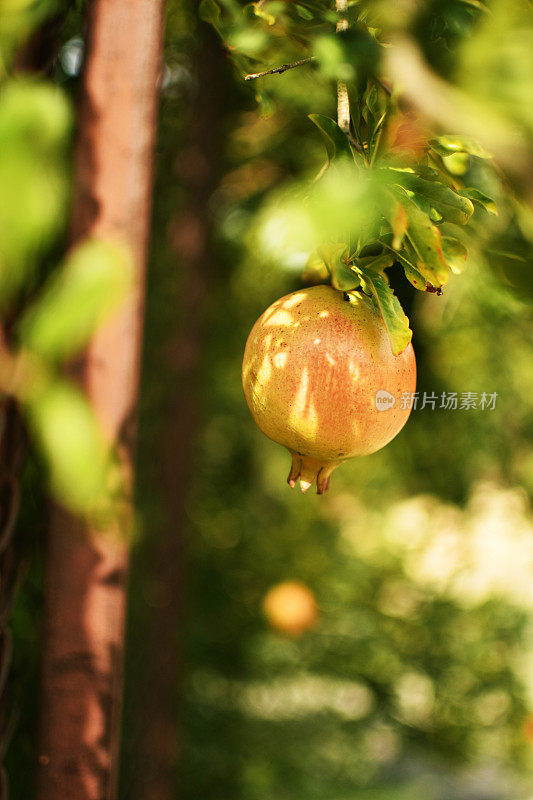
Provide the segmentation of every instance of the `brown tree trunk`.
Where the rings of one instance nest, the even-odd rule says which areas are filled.
[[[127,241],[135,256],[136,274],[135,287],[112,319],[97,332],[73,373],[86,392],[109,441],[118,449],[131,487],[133,450],[141,339],[145,260],[149,228],[153,146],[156,121],[157,81],[160,68],[164,0],[94,0],[90,5],[89,33],[83,87],[80,100],[75,165],[75,192],[71,231],[72,243],[90,235]],[[59,508],[53,509],[49,533],[46,575],[45,613],[37,800],[111,800],[116,797],[117,785],[128,542],[112,530],[97,530]]]

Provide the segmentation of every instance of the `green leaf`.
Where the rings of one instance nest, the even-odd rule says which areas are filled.
[[[366,242],[359,251],[358,257],[358,261],[365,266],[364,259],[374,259],[383,254],[384,248],[386,246],[383,241],[376,239]]]
[[[47,247],[64,225],[64,215],[68,200],[68,182],[66,165],[71,119],[70,105],[62,90],[33,81],[19,79],[5,82],[0,97],[0,304],[5,307],[32,273],[37,256]]]
[[[442,179],[442,175],[439,171],[432,167],[417,164],[415,169],[413,171],[422,178],[428,181],[438,181]]]
[[[346,264],[345,257],[348,249],[346,243],[329,243],[318,248],[317,253],[322,259],[331,277],[332,286],[339,291],[349,291],[356,288],[360,283],[359,276]]]
[[[66,95],[56,86],[33,80],[19,78],[4,84],[0,101],[0,140],[4,148],[10,140],[21,143],[35,151],[53,158],[55,150],[64,146],[72,126],[72,111]]]
[[[468,253],[467,249],[461,241],[453,237],[443,236],[442,239],[442,245],[444,257],[451,269],[455,274],[459,274],[464,271],[465,266]]]
[[[276,24],[276,19],[275,15],[266,10],[259,3],[255,2],[251,4],[251,7],[254,15],[266,21],[269,26]],[[249,9],[249,6],[245,7]]]
[[[407,347],[412,338],[412,332],[409,326],[409,321],[391,288],[386,277],[370,268],[356,267],[364,283],[364,288],[370,291],[375,303],[379,310],[387,328],[393,354],[398,355]]]
[[[466,174],[470,167],[471,158],[467,153],[457,152],[458,153],[453,153],[447,156],[442,156],[443,165],[448,173],[454,176],[462,176]]]
[[[442,253],[441,236],[440,232],[425,213],[406,195],[400,201],[406,212],[409,222],[406,237],[413,251],[415,259],[415,267],[431,286],[439,287],[447,283],[449,276],[448,269]]]
[[[355,264],[364,268],[371,269],[376,272],[382,272],[386,269],[392,266],[395,260],[395,255],[389,252],[385,252],[377,256],[360,257],[356,260]]]
[[[55,495],[65,506],[77,512],[88,512],[100,505],[106,493],[106,485],[110,461],[109,454],[102,435],[88,402],[79,391],[63,382],[49,386],[35,397],[27,409],[30,421],[48,466],[51,485]]]
[[[302,19],[307,20],[312,20],[314,17],[313,13],[304,7],[304,6],[297,4],[296,6],[296,10],[298,14]]]
[[[330,272],[318,250],[312,251],[307,260],[302,277],[305,282],[314,283],[322,283],[326,281],[330,275]]]
[[[426,291],[427,283],[423,276],[414,265],[413,261],[416,261],[416,258],[412,258],[409,247],[404,247],[403,249],[395,254],[403,269],[406,277],[415,288],[420,291]]]
[[[95,240],[91,240],[82,244],[71,254],[63,268],[53,276],[37,303],[24,315],[19,328],[19,338],[23,347],[49,360],[59,360],[73,354],[84,346],[100,323],[116,306],[127,292],[132,280],[131,260],[126,249],[113,243]]]
[[[405,172],[397,175],[395,170],[390,170],[400,184],[415,195],[412,199],[416,202],[420,197],[424,205],[428,204],[430,208],[435,210],[441,219],[450,222],[461,225],[467,224],[474,210],[471,200],[466,196],[460,195],[447,186],[435,181],[429,181],[414,175]]]
[[[441,156],[448,156],[454,153],[466,153],[481,158],[487,159],[492,157],[478,142],[467,137],[453,136],[443,136],[430,140],[430,147]]]
[[[376,85],[372,82],[367,91],[364,100],[365,106],[371,116],[380,118],[383,111],[383,109],[379,102],[380,96]],[[364,118],[368,121],[369,114],[364,109],[363,114]]]
[[[467,188],[459,190],[461,195],[468,198],[475,203],[485,208],[486,211],[493,215],[498,216],[498,210],[494,200],[480,191],[474,188]]]
[[[406,260],[402,260],[402,266],[404,270],[404,273],[407,279],[417,290],[422,291],[426,291],[426,282],[421,274],[417,269],[413,267],[409,261],[405,259]]]
[[[356,289],[360,284],[360,278],[350,267],[342,262],[337,262],[335,265],[331,275],[331,282],[333,287],[338,290],[347,292]]]
[[[318,114],[309,114],[309,118],[319,129],[323,135],[327,153],[328,163],[337,157],[348,157],[353,160],[353,155],[348,136],[345,134],[334,120],[324,115]]]

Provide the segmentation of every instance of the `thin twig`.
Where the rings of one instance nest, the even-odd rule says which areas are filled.
[[[315,60],[315,57],[309,57],[293,63],[281,65],[280,67],[273,68],[262,72],[246,75],[243,79],[247,81],[263,77],[274,74],[281,74],[288,70],[304,65]]]

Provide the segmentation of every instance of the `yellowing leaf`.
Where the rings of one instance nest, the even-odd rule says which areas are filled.
[[[398,355],[407,347],[412,338],[412,332],[409,326],[409,321],[388,282],[386,276],[368,268],[356,267],[364,282],[364,287],[370,291],[375,303],[378,307],[387,329],[393,354]]]
[[[401,204],[398,203],[396,207],[396,212],[391,221],[393,236],[392,246],[394,250],[398,250],[401,248],[404,236],[407,230],[409,222],[407,213]]]
[[[406,195],[401,201],[407,213],[409,225],[405,235],[414,252],[416,262],[415,267],[426,280],[435,287],[439,287],[447,283],[449,276],[448,269],[443,255],[440,232],[425,213]]]

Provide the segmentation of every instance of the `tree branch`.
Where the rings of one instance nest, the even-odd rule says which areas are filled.
[[[293,63],[281,65],[280,67],[273,68],[265,71],[246,75],[243,79],[247,81],[263,77],[274,74],[281,74],[288,70],[301,66],[316,60],[315,57],[309,57]]]
[[[337,83],[337,119],[339,127],[348,135],[350,128],[350,112],[349,97],[347,87],[344,81],[339,80]],[[340,16],[347,11],[347,0],[336,0],[336,10],[339,15],[336,28],[336,32],[345,31],[348,27],[348,21],[344,17]]]

